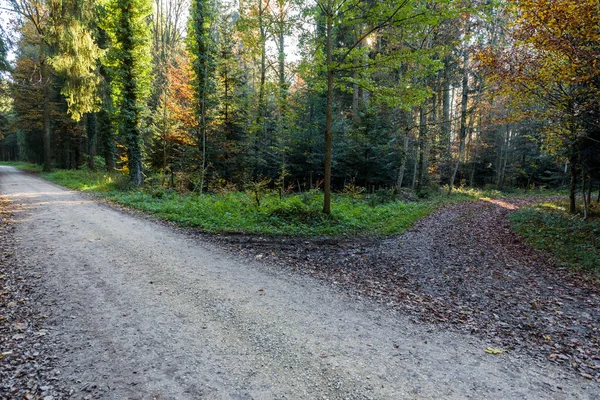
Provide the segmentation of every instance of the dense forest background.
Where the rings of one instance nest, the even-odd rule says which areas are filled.
[[[323,212],[330,213],[330,191],[386,191],[394,195],[410,189],[421,196],[459,186],[497,188],[570,187],[572,212],[578,191],[586,206],[600,181],[600,5],[597,0],[440,1],[288,0],[99,0],[4,0],[0,69],[5,70],[0,85],[0,156],[3,161],[28,161],[43,164],[45,169],[58,168],[121,171],[132,185],[164,185],[181,191],[212,192],[241,190],[249,186],[274,188],[282,192],[321,189],[325,192]]]

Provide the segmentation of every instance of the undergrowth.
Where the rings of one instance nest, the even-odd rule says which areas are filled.
[[[541,203],[523,208],[512,214],[510,218],[514,228],[537,248],[553,253],[562,264],[574,269],[590,271],[600,274],[600,205],[593,203],[589,220],[584,220],[578,215],[572,215],[568,213],[568,202],[552,202],[548,203]]]
[[[25,162],[0,162],[0,165],[7,166],[11,166],[16,167],[20,169],[32,172],[40,172],[42,171],[42,167],[41,165]]]
[[[503,196],[499,193],[469,189],[455,189],[449,198],[442,189],[424,199],[405,201],[396,200],[392,191],[383,189],[370,194],[364,193],[341,193],[333,196],[331,216],[322,213],[323,194],[317,190],[280,196],[279,192],[266,190],[258,203],[253,192],[226,192],[218,194],[201,194],[191,193],[183,194],[156,184],[138,189],[129,188],[127,177],[117,173],[112,174],[82,170],[56,170],[49,173],[40,173],[45,178],[63,186],[97,195],[125,206],[144,211],[186,227],[192,227],[211,232],[231,232],[278,235],[307,236],[342,236],[398,234],[410,227],[418,220],[427,216],[444,204],[451,202],[476,200],[482,198]],[[28,169],[26,165],[16,166]]]

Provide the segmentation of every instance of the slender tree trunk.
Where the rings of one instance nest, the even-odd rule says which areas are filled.
[[[414,159],[413,174],[411,186],[411,189],[414,191],[416,189],[418,173],[418,166],[419,148],[418,143],[415,143],[415,150]]]
[[[331,214],[331,180],[332,158],[332,129],[333,117],[332,112],[334,77],[332,58],[332,43],[333,13],[331,0],[328,5],[327,13],[326,32],[326,54],[327,76],[327,90],[326,113],[325,146],[324,184],[324,197],[323,214]]]
[[[427,166],[426,154],[427,140],[427,125],[426,106],[421,104],[419,111],[419,125],[418,154],[418,171],[417,186],[417,190],[419,190],[424,186],[426,182]]]
[[[162,153],[163,158],[162,169],[162,185],[164,186],[165,181],[166,177],[167,161],[167,91],[165,87],[163,90],[163,115],[162,138],[162,147],[163,155]]]
[[[497,190],[503,190],[506,174],[506,169],[508,162],[510,145],[511,135],[510,126],[508,123],[506,126],[505,139],[503,147],[504,148],[503,152],[503,156],[501,159],[501,167],[499,171],[498,179],[497,184]]]
[[[282,101],[285,101],[287,88],[285,76],[285,37],[283,27],[280,27],[279,38],[279,54],[278,58],[279,68],[279,83],[280,97]]]
[[[93,171],[97,170],[96,169],[95,162],[95,158],[97,154],[97,134],[98,130],[97,115],[96,113],[90,113],[86,115],[86,124],[87,142],[88,164],[88,168]]]
[[[259,0],[258,20],[260,36],[259,38],[261,46],[260,73],[259,95],[258,104],[257,122],[258,128],[262,136],[264,133],[265,103],[266,65],[266,33],[263,18],[265,10],[263,0]]]
[[[204,76],[203,83],[204,86],[203,91],[204,95],[202,96],[201,103],[200,127],[202,131],[201,132],[201,150],[202,154],[201,167],[201,172],[199,188],[199,193],[203,192],[207,166],[207,148],[206,144],[207,134],[207,110],[208,82],[208,65],[209,64],[205,63],[203,72]]]
[[[450,143],[451,141],[451,99],[450,76],[450,65],[449,58],[446,58],[444,73],[443,90],[442,105],[443,121],[441,126],[442,136],[443,143],[445,144],[448,156],[450,155],[451,147]]]
[[[50,109],[50,80],[47,74],[47,68],[43,62],[41,67],[43,75],[42,77],[43,91],[43,164],[43,169],[46,173],[52,170],[51,162],[51,132]]]
[[[581,180],[582,178],[582,197],[584,213],[583,219],[586,220],[588,219],[588,206],[589,204],[588,193],[586,193],[586,184],[591,184],[590,179],[586,179],[585,171],[582,167]]]
[[[359,116],[360,96],[360,89],[358,83],[354,82],[352,86],[352,105],[353,119],[356,124],[359,120]],[[353,75],[354,79],[359,79],[359,64],[358,60],[354,60],[354,68]],[[356,36],[355,39],[356,41]]]
[[[461,98],[461,112],[459,138],[459,153],[456,162],[449,184],[448,195],[452,192],[458,170],[464,150],[467,131],[468,98],[469,92],[468,80],[469,76],[469,57],[466,50],[463,59],[462,95]]]
[[[105,167],[108,172],[112,172],[116,167],[116,149],[113,128],[108,111],[104,107],[98,114],[98,124],[99,132],[102,148],[102,152],[105,162]]]
[[[428,153],[427,151],[428,159],[428,167],[427,172],[430,164],[439,165],[440,161],[439,152],[436,151],[434,152],[429,151],[434,144],[439,144],[440,138],[440,132],[435,128],[428,133],[429,139],[427,142],[428,146]],[[439,104],[439,93],[437,92],[432,95],[431,102],[432,103],[431,112],[429,119],[432,127],[436,127],[440,121],[439,120],[438,112]],[[439,80],[437,80],[435,84],[439,86]],[[429,179],[429,175],[427,178]]]
[[[577,180],[577,157],[574,150],[572,150],[572,154],[570,158],[571,180],[570,178],[569,205],[569,212],[572,214],[576,214],[576,202]]]
[[[446,194],[450,195],[453,189],[454,184],[460,164],[465,145],[464,144],[464,139],[460,139],[459,147],[459,151],[456,162],[453,169],[449,184],[448,193]]]
[[[357,83],[353,83],[352,105],[353,114],[353,118],[355,122],[358,121],[359,97],[360,99],[359,92],[359,87]],[[356,78],[358,74],[357,70],[354,71],[355,78]]]
[[[285,188],[285,177],[286,151],[285,153],[286,143],[285,131],[286,113],[287,89],[285,74],[285,34],[284,30],[285,18],[283,10],[283,6],[282,5],[280,10],[279,31],[278,39],[279,41],[279,53],[278,57],[279,69],[279,113],[277,121],[278,123],[279,148],[281,155],[281,187],[283,191]]]
[[[478,156],[478,137],[475,133],[474,128],[474,124],[475,118],[472,113],[469,123],[469,139],[470,145],[473,149],[473,153],[470,158],[471,168],[469,180],[469,186],[473,188],[474,182],[475,166],[476,160]],[[481,127],[481,116],[479,116],[479,124]]]
[[[408,126],[405,132],[403,142],[403,146],[401,154],[402,154],[402,161],[398,173],[396,184],[396,191],[399,192],[402,186],[404,176],[406,167],[407,155],[407,150],[409,143],[409,131]]]

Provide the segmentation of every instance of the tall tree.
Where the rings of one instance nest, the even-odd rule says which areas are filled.
[[[51,54],[53,41],[49,32],[49,11],[45,2],[37,0],[9,0],[9,4],[18,17],[31,25],[40,37],[38,44],[38,57],[40,76],[39,82],[43,90],[43,98],[42,102],[43,106],[42,118],[43,122],[43,141],[44,145],[43,158],[43,167],[44,171],[50,171],[52,167],[51,150],[51,132],[50,109],[51,90],[50,87],[50,67],[48,59]]]
[[[202,154],[200,170],[201,176],[200,191],[203,190],[207,166],[207,151],[206,146],[209,121],[209,110],[212,106],[213,100],[215,62],[214,55],[214,44],[212,34],[214,14],[213,6],[209,0],[192,0],[190,14],[190,26],[188,40],[188,49],[192,58],[192,67],[194,74],[194,86],[196,102],[196,113],[198,120],[198,131],[196,137],[196,142]]]
[[[69,112],[74,120],[79,120],[84,113],[98,110],[98,100],[97,89],[99,82],[96,70],[99,53],[98,48],[92,38],[92,34],[87,24],[94,6],[90,0],[58,0],[47,2],[36,0],[7,0],[11,8],[22,20],[31,24],[35,29],[40,37],[39,46],[39,56],[40,70],[42,75],[40,80],[44,92],[43,105],[44,147],[44,170],[50,170],[51,164],[51,86],[52,67],[62,76],[64,82],[62,92],[67,101]]]
[[[331,210],[332,146],[333,142],[333,100],[336,75],[344,74],[357,68],[357,60],[359,65],[364,64],[365,54],[369,50],[362,45],[368,41],[376,41],[378,36],[387,29],[403,27],[413,25],[434,25],[438,23],[440,9],[416,0],[403,0],[399,2],[375,2],[335,0],[317,1],[320,16],[324,21],[324,67],[326,74],[327,99],[326,108],[324,186],[324,196],[323,213],[330,214]],[[341,46],[335,37],[336,32],[350,26],[357,30],[354,39]],[[396,52],[392,51],[377,60],[377,65],[381,68],[385,68],[386,63],[392,63],[398,66],[398,60],[395,56]],[[356,21],[362,21],[357,26]]]
[[[600,58],[600,4],[597,0],[520,0],[515,2],[510,9],[515,17],[515,21],[510,31],[510,46],[500,50],[495,46],[490,46],[480,54],[480,59],[490,70],[493,78],[502,83],[503,90],[512,97],[514,109],[523,111],[522,116],[533,116],[540,120],[551,121],[544,126],[546,149],[569,160],[571,172],[570,199],[570,212],[576,213],[575,196],[581,167],[586,162],[581,158],[585,153],[584,148],[597,140],[599,133],[598,116],[600,112],[597,99],[600,94],[600,69],[598,65]]]
[[[119,134],[124,140],[127,147],[127,156],[130,181],[134,186],[139,186],[143,183],[142,166],[142,114],[145,109],[145,100],[149,97],[150,87],[150,47],[151,43],[150,26],[148,18],[152,11],[152,5],[150,0],[112,0],[107,6],[106,25],[112,44],[106,59],[112,75],[112,92],[118,115]]]

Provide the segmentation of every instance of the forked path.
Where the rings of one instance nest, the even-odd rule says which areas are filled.
[[[172,228],[122,212],[9,167],[0,167],[0,192],[11,201],[16,212],[19,261],[28,273],[40,275],[44,313],[49,315],[49,339],[55,346],[62,378],[74,388],[73,398],[139,399],[447,399],[597,399],[597,386],[551,365],[540,365],[517,354],[489,355],[483,351],[488,345],[469,335],[447,333],[414,323],[366,301],[356,300],[313,278],[282,272],[268,266],[250,263],[220,252],[216,246],[202,242]]]

